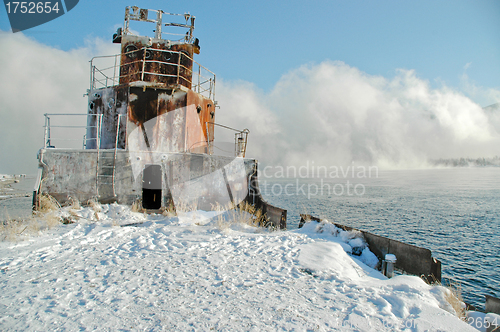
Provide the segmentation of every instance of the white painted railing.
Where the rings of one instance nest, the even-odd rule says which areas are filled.
[[[99,56],[91,59],[90,90],[109,87],[120,84],[120,80],[124,79],[136,81],[150,81],[149,77],[153,77],[153,81],[168,78],[173,79],[171,81],[179,84],[183,81],[188,82],[192,90],[203,95],[211,100],[215,100],[215,85],[216,77],[214,73],[196,62],[188,55],[184,52],[180,52],[145,47],[140,49],[130,51],[122,54],[126,56],[137,60],[121,64],[121,54],[106,56]],[[148,65],[156,65],[156,71],[147,71]],[[186,62],[193,62],[192,70],[182,64]],[[169,59],[170,62],[156,60],[152,58]],[[161,56],[152,57],[154,53],[161,54]],[[127,70],[121,70],[125,68],[135,68],[131,71]]]

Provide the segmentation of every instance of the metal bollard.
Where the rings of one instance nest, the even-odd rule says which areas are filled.
[[[393,254],[386,254],[385,257],[385,274],[388,278],[392,278],[394,274],[394,264],[395,264],[397,260],[395,255]]]

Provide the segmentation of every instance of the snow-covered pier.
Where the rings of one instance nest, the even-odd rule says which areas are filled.
[[[437,259],[433,257],[431,251],[427,249],[377,235],[363,230],[359,230],[351,227],[332,222],[333,225],[345,231],[350,231],[359,232],[362,236],[371,250],[378,258],[382,262],[388,254],[396,255],[397,260],[394,267],[406,273],[422,277],[425,280],[430,283],[441,282],[441,262]],[[299,228],[307,222],[311,221],[320,223],[322,219],[308,215],[302,214]]]

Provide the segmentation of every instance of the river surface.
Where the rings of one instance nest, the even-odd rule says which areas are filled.
[[[336,178],[269,178],[261,177],[260,186],[265,199],[272,204],[288,210],[288,229],[296,228],[300,219],[299,214],[305,213],[411,244],[430,249],[435,257],[442,261],[442,275],[462,285],[462,295],[465,301],[484,310],[485,295],[500,297],[500,168],[488,168],[459,168],[393,171],[380,171],[369,174],[356,173],[342,174]]]

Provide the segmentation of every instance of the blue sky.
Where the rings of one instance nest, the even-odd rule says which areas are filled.
[[[99,37],[109,41],[117,26],[122,25],[125,5],[131,5],[177,13],[189,12],[197,17],[195,35],[200,39],[201,51],[198,61],[216,73],[218,77],[227,80],[242,80],[254,83],[259,89],[270,91],[282,75],[305,64],[315,64],[327,60],[339,60],[370,75],[394,77],[396,69],[414,69],[417,76],[430,82],[433,87],[444,85],[460,90],[463,73],[478,86],[489,88],[500,88],[500,1],[273,1],[142,1],[126,2],[119,0],[93,1],[81,0],[75,8],[61,17],[42,25],[22,32],[39,42],[65,51],[85,46],[85,41],[90,38]],[[10,31],[6,10],[2,9],[0,13],[0,30]],[[490,102],[486,100],[476,100],[479,104]]]

